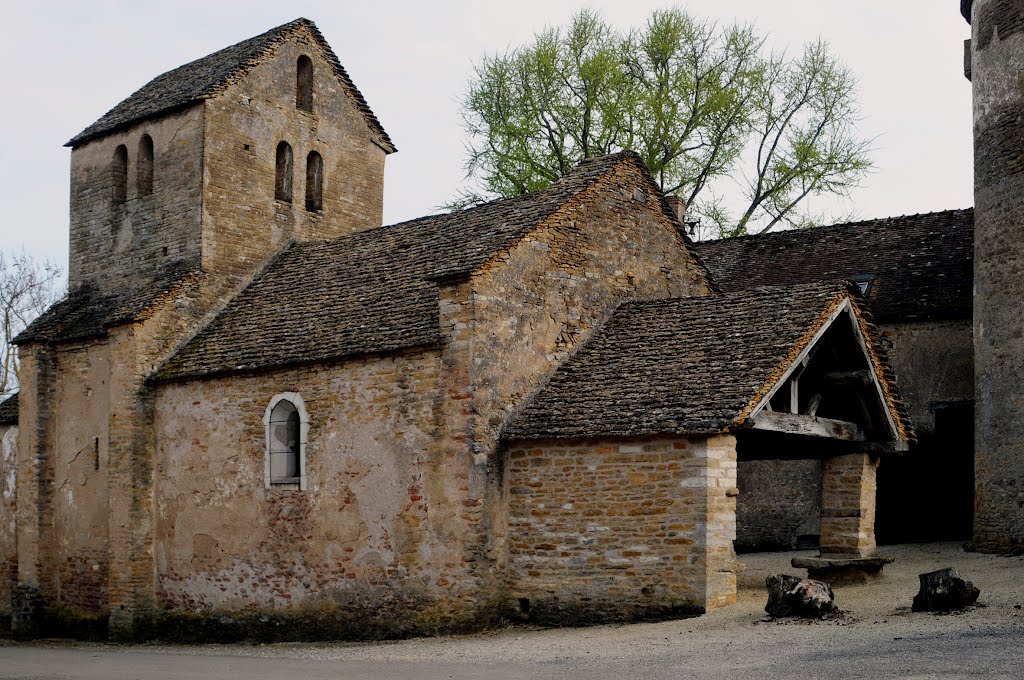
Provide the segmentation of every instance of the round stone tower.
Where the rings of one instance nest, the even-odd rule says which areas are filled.
[[[972,81],[975,152],[975,272],[974,313],[976,388],[975,504],[974,541],[980,551],[991,552],[1024,551],[1024,0],[961,0],[961,10],[973,27],[966,68]]]

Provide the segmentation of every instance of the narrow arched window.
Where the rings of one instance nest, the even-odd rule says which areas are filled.
[[[297,64],[296,93],[296,106],[298,109],[310,112],[312,111],[313,92],[313,68],[312,63],[309,57],[304,55],[299,57]]]
[[[147,134],[145,134],[139,139],[137,161],[137,194],[140,196],[146,196],[152,194],[153,188],[154,158],[154,152],[153,139]]]
[[[112,161],[111,171],[112,203],[115,205],[123,204],[127,198],[127,176],[128,154],[127,149],[125,145],[120,145],[115,149]]]
[[[293,154],[291,146],[286,142],[283,141],[278,144],[276,153],[275,194],[276,199],[288,202],[292,201]]]
[[[322,207],[323,165],[322,158],[319,153],[312,151],[307,158],[306,181],[306,208],[310,211],[320,211]]]
[[[301,490],[306,488],[305,462],[305,447],[308,428],[308,418],[301,397],[296,393],[282,393],[273,398],[267,408],[264,418],[266,441],[265,478],[267,489],[274,485],[298,485]]]

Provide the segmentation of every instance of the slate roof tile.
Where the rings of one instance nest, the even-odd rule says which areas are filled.
[[[156,77],[67,142],[66,146],[78,146],[98,137],[123,129],[145,119],[178,110],[214,95],[243,75],[273,48],[300,29],[308,29],[321,47],[343,85],[349,93],[385,151],[396,151],[389,137],[363,97],[314,23],[304,17],[293,21],[184,65]]]
[[[790,287],[766,287],[720,295],[625,303],[615,311],[603,328],[558,369],[547,384],[527,402],[502,433],[505,439],[632,437],[660,434],[716,434],[738,425],[745,412],[778,378],[800,348],[850,292],[845,283],[817,283]],[[882,370],[892,394],[891,372]]]
[[[915,320],[964,319],[972,316],[974,210],[965,209],[889,218],[696,243],[695,247],[718,285],[727,292],[768,285],[785,285],[842,279],[863,275],[877,275],[869,290],[868,298],[875,320],[880,323]]]

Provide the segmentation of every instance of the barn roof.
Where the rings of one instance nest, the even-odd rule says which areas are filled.
[[[719,295],[624,303],[601,330],[557,370],[548,383],[530,399],[502,433],[505,439],[632,437],[660,434],[709,434],[729,431],[742,425],[758,401],[763,398],[847,299],[856,307],[855,296],[845,283],[819,283],[785,287],[767,287]],[[895,413],[905,435],[909,430],[891,375],[879,351],[871,359],[886,391],[889,411]],[[861,311],[857,315],[870,347],[878,348],[876,332]]]
[[[852,278],[869,284],[867,296],[876,322],[970,318],[972,313],[974,210],[964,209],[873,220],[698,243],[696,247],[717,284],[727,292],[768,285],[787,285]]]
[[[164,379],[212,374],[326,360],[435,344],[441,339],[438,318],[438,280],[469,274],[502,250],[509,247],[571,199],[622,163],[632,163],[646,173],[640,158],[630,151],[587,160],[543,191],[488,203],[463,211],[427,217],[325,241],[296,243],[284,252],[210,324],[164,365],[156,377]],[[664,202],[660,208],[669,216],[673,215]]]
[[[215,95],[246,73],[275,47],[299,31],[307,30],[322,48],[344,88],[352,98],[382,147],[389,153],[396,151],[389,137],[363,97],[314,23],[308,19],[300,18],[186,64],[156,77],[67,142],[66,146],[78,146],[98,137],[126,128],[140,121],[180,109]]]

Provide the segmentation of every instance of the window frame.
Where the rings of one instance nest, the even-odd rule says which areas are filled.
[[[296,94],[295,105],[297,110],[303,111],[311,114],[313,110],[314,70],[312,60],[308,55],[303,54],[299,56],[296,62]]]
[[[142,197],[153,195],[154,181],[155,149],[153,139],[148,133],[144,133],[139,139],[137,147],[136,170],[136,196]]]
[[[305,190],[305,207],[308,212],[318,213],[323,212],[323,202],[324,164],[323,157],[317,150],[312,150],[307,154],[306,163]]]
[[[122,143],[117,145],[112,156],[110,173],[111,179],[111,204],[115,209],[127,203],[128,197],[129,158],[127,145]]]
[[[306,455],[309,425],[308,413],[301,395],[296,392],[283,392],[274,396],[267,405],[263,419],[265,439],[264,454],[264,485],[267,490],[274,488],[294,488],[295,484],[291,477],[288,481],[274,481],[271,477],[271,416],[274,409],[281,401],[289,401],[299,415],[299,437],[298,468],[299,472],[298,487],[300,491],[306,491],[308,480],[307,476]]]

